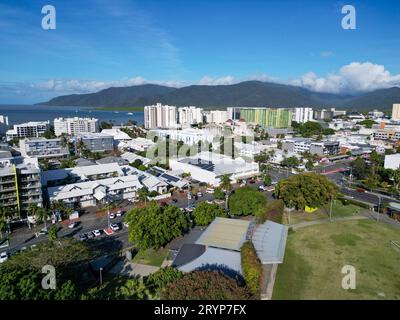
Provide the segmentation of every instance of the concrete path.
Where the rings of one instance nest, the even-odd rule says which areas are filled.
[[[138,277],[136,276],[142,277],[147,276],[159,270],[161,268],[154,266],[141,264],[129,262],[130,261],[119,261],[110,271],[111,273],[125,275],[131,277]]]

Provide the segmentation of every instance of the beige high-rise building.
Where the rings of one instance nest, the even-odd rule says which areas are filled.
[[[396,121],[400,121],[400,103],[396,104],[393,104],[392,115],[392,120]]]

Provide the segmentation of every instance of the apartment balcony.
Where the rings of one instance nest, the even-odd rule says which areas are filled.
[[[6,193],[1,195],[0,196],[0,200],[9,199],[17,198],[16,197],[16,193]]]
[[[3,193],[3,192],[16,191],[16,189],[15,184],[14,186],[4,187],[0,186],[0,192]]]
[[[41,188],[41,184],[39,183],[30,183],[28,184],[22,184],[20,185],[20,189],[34,189],[32,188],[38,189],[36,188]]]
[[[13,177],[11,178],[0,178],[0,184],[6,184],[15,183],[15,181]]]
[[[40,181],[40,176],[36,176],[34,177],[23,177],[19,180],[22,182],[35,182]]]

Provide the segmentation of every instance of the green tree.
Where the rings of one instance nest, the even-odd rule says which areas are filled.
[[[365,186],[371,190],[375,188],[379,185],[380,179],[380,177],[378,175],[374,174],[370,174],[365,181]]]
[[[216,187],[214,190],[213,195],[214,199],[218,199],[221,200],[225,198],[225,194],[221,188],[220,187]]]
[[[125,284],[125,285],[120,288],[120,294],[119,296],[125,298],[123,299],[132,300],[143,300],[147,299],[148,295],[148,290],[142,279],[136,278],[132,278],[134,279],[128,279]]]
[[[7,207],[0,207],[0,239],[4,238],[3,237],[3,232],[7,227],[9,230],[9,226],[10,220],[13,214],[11,210]]]
[[[267,201],[266,196],[255,189],[251,187],[244,187],[242,188],[236,189],[234,193],[230,196],[229,201],[229,209],[231,214],[241,216],[254,215],[266,205]]]
[[[319,174],[309,172],[295,175],[283,180],[280,180],[275,188],[275,195],[278,199],[282,199],[287,207],[291,208],[294,207],[298,209],[303,209],[307,206],[312,207],[319,207],[326,204],[335,197],[338,191],[338,188],[324,176]]]
[[[159,297],[165,289],[166,285],[179,279],[183,277],[183,273],[177,269],[172,267],[165,267],[167,268],[162,268],[146,277],[145,280],[146,285],[151,293]]]
[[[223,190],[230,191],[232,188],[231,179],[228,174],[224,174],[220,179],[220,186]]]
[[[264,174],[263,177],[263,184],[266,186],[270,186],[272,183],[272,179],[271,175],[268,174]]]
[[[137,191],[137,196],[139,201],[147,203],[145,202],[147,202],[147,198],[149,195],[149,190],[145,187],[142,188]]]
[[[359,157],[358,157],[352,162],[351,166],[352,168],[352,172],[355,177],[359,179],[364,179],[368,172],[368,169],[365,160]]]
[[[312,170],[314,167],[313,161],[309,160],[308,160],[305,165],[305,168],[308,170]]]
[[[227,215],[223,208],[217,204],[210,204],[204,201],[197,203],[196,207],[193,212],[194,222],[195,220],[196,225],[204,226],[208,225],[217,217],[227,217]]]
[[[53,226],[49,229],[48,233],[48,237],[49,241],[52,241],[50,242],[57,240],[58,237],[57,232],[57,227],[55,226]]]
[[[143,208],[134,207],[126,216],[125,220],[129,225],[129,241],[141,249],[145,249],[152,248],[157,249],[165,245],[173,239],[183,234],[188,229],[189,225],[187,216],[178,208],[174,206],[166,206],[162,208],[155,202],[153,201]]]
[[[235,280],[226,276],[222,273],[217,271],[192,271],[192,272],[184,274],[183,277],[167,284],[166,288],[162,293],[161,298],[167,300],[248,300],[253,298],[252,295],[246,287],[242,286]]]
[[[358,124],[363,125],[367,128],[372,128],[373,124],[377,123],[374,120],[370,119],[365,119],[365,120],[358,122]]]
[[[286,167],[293,168],[298,167],[300,164],[300,162],[298,158],[294,156],[286,158],[281,162],[281,165]]]

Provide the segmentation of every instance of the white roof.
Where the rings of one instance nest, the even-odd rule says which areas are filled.
[[[116,163],[110,163],[106,164],[97,164],[89,166],[69,168],[64,169],[52,170],[42,171],[42,181],[43,185],[47,185],[47,181],[60,180],[65,178],[69,175],[75,176],[84,179],[88,176],[96,175],[105,174],[116,172],[119,176],[123,176],[124,174],[120,166]]]
[[[87,195],[93,195],[99,200],[103,198],[104,193],[104,189],[111,191],[123,189],[132,187],[138,189],[142,187],[137,176],[132,175],[128,176],[114,178],[100,179],[102,180],[84,182],[55,187],[48,188],[48,192],[50,200],[60,200]]]
[[[222,268],[225,267],[231,270],[233,270],[241,274],[242,273],[241,266],[241,257],[240,252],[215,248],[211,247],[207,247],[206,251],[196,259],[182,266],[178,267],[179,270],[183,272],[190,272],[197,269],[213,265],[217,265]]]
[[[125,159],[129,161],[129,163],[131,163],[138,159],[141,160],[144,165],[145,165],[151,162],[151,159],[146,158],[131,152],[126,152],[121,155],[121,158]]]
[[[126,133],[122,131],[119,129],[103,129],[101,132],[101,133],[113,136],[115,140],[131,140],[130,136]]]

